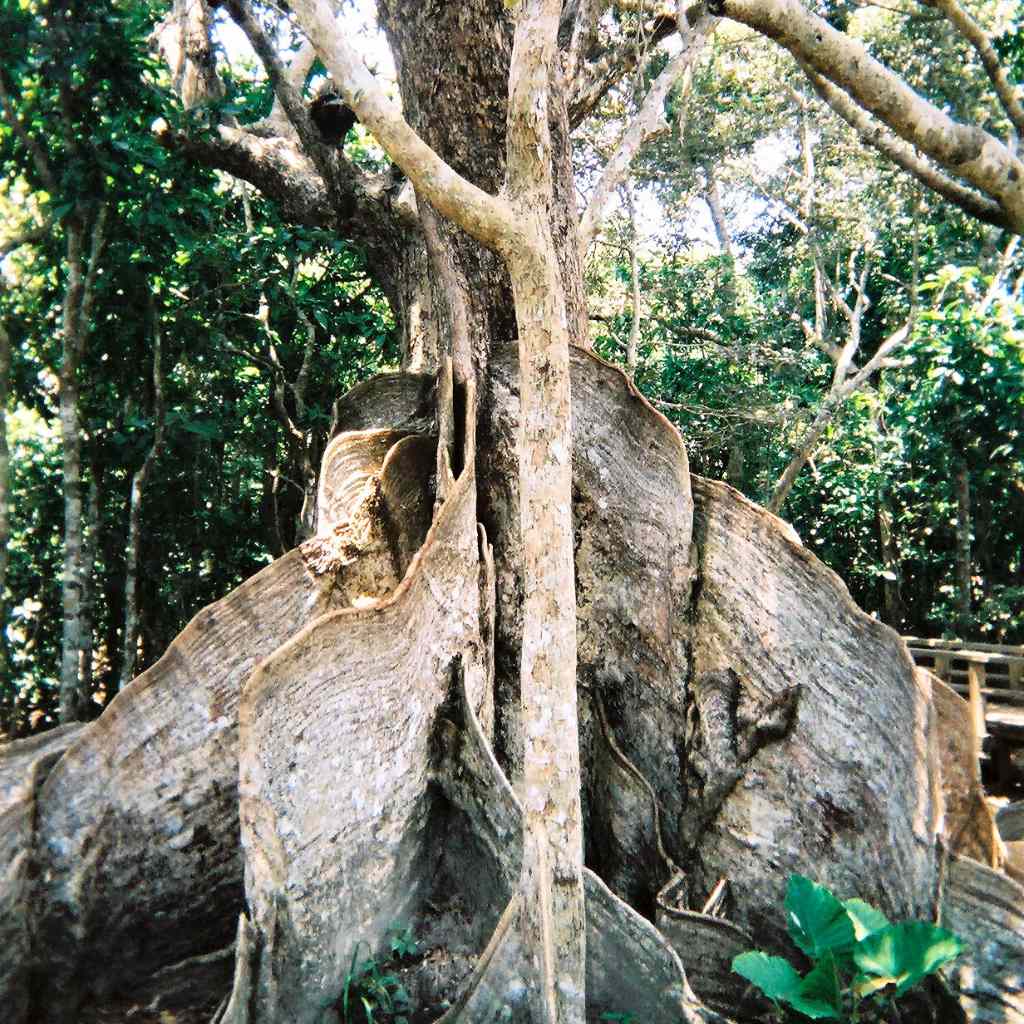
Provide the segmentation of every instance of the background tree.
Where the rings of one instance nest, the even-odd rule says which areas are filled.
[[[6,103],[19,128],[7,123],[2,138],[10,198],[28,236],[7,260],[12,283],[4,295],[4,314],[12,340],[12,391],[21,411],[15,419],[10,592],[15,640],[3,695],[6,707],[20,709],[5,727],[15,733],[58,717],[57,661],[69,648],[52,602],[62,573],[52,565],[67,527],[54,520],[51,493],[64,487],[52,464],[62,354],[53,329],[66,298],[68,194],[83,202],[83,178],[106,196],[103,244],[90,285],[92,299],[78,341],[89,335],[74,373],[79,427],[60,448],[71,458],[81,445],[82,501],[91,489],[97,494],[98,522],[84,516],[82,531],[95,539],[96,555],[79,565],[82,591],[93,593],[91,630],[81,629],[74,658],[75,716],[92,717],[116,693],[124,674],[131,480],[151,450],[157,414],[152,368],[156,327],[162,327],[166,411],[162,452],[149,476],[140,539],[138,670],[152,664],[195,611],[294,543],[303,504],[317,483],[304,477],[301,453],[318,468],[336,395],[394,356],[391,317],[363,274],[361,256],[324,234],[284,225],[271,205],[172,155],[154,141],[149,125],[163,107],[152,82],[161,65],[146,55],[145,37],[153,28],[152,14],[144,6],[129,3],[106,11],[87,4],[65,9],[81,46],[64,46],[56,35],[40,30],[38,11],[4,13]],[[80,96],[96,94],[87,104],[67,99],[72,135],[90,140],[73,159],[62,154],[68,125],[47,113],[60,108],[59,76],[42,76],[57,47]],[[48,191],[39,169],[41,159],[61,167],[62,178]],[[298,408],[284,378],[297,380],[306,366],[305,394]],[[262,522],[263,530],[239,535],[241,523]],[[81,253],[81,284],[86,285],[88,251]],[[153,294],[153,311],[138,297]],[[79,588],[62,588],[70,601]]]

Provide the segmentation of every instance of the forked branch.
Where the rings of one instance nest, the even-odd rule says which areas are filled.
[[[295,0],[292,8],[306,36],[316,46],[318,54],[362,124],[370,130],[391,158],[438,211],[488,247],[498,249],[517,233],[510,207],[505,201],[490,195],[461,176],[415,133],[394,103],[387,97],[363,62],[338,29],[334,14],[327,0]]]

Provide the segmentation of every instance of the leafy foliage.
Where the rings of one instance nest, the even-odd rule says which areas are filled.
[[[0,15],[0,75],[21,123],[59,171],[55,192],[49,189],[23,137],[0,118],[0,205],[16,224],[51,219],[50,230],[6,260],[0,310],[12,342],[11,529],[6,632],[13,672],[0,682],[0,732],[20,733],[54,722],[61,621],[62,475],[57,420],[62,304],[67,281],[66,218],[82,207],[106,206],[109,219],[79,376],[84,489],[98,488],[98,519],[85,525],[96,541],[91,580],[94,691],[91,711],[98,714],[117,689],[123,626],[129,491],[154,435],[153,342],[156,325],[163,336],[164,443],[144,493],[139,593],[141,616],[140,670],[152,664],[191,616],[296,542],[299,514],[309,482],[297,462],[296,430],[317,464],[328,435],[332,404],[339,395],[395,358],[393,320],[381,293],[370,285],[363,255],[327,232],[286,224],[273,204],[163,148],[149,128],[156,117],[183,117],[165,89],[166,71],[145,43],[165,5],[156,3],[62,4],[56,24],[44,25],[44,4],[5,4]],[[259,110],[266,90],[239,77],[228,100]],[[303,402],[288,389],[305,369]],[[281,389],[287,426],[273,397]]]
[[[361,942],[354,949],[348,973],[345,978],[337,1008],[343,1024],[408,1024],[410,1008],[409,996],[395,971],[401,964],[415,959],[419,954],[419,947],[409,927],[403,929],[396,927],[389,934],[390,959],[382,962],[371,956],[360,959]]]
[[[930,923],[916,920],[892,925],[880,911],[860,899],[838,900],[829,890],[798,874],[791,875],[785,900],[788,933],[795,944],[811,961],[811,970],[803,976],[785,959],[754,950],[734,957],[732,970],[754,984],[774,1005],[781,1020],[787,1006],[805,1018],[855,1021],[884,1018],[886,1006],[963,953],[964,945],[957,936]]]

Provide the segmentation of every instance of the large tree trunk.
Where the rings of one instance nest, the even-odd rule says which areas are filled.
[[[966,1000],[1024,1022],[1024,999],[1000,980],[1024,965],[1013,914],[991,914],[972,900],[972,867],[946,877],[934,847],[944,829],[953,852],[965,852],[942,809],[959,790],[939,769],[937,699],[894,633],[856,609],[840,580],[806,551],[786,525],[725,486],[691,478],[683,440],[618,371],[565,340],[583,341],[577,240],[567,196],[568,118],[559,73],[530,89],[552,105],[517,105],[510,124],[525,170],[505,165],[512,26],[500,0],[434,6],[381,3],[381,18],[396,53],[405,114],[452,169],[482,192],[459,186],[476,217],[511,208],[527,247],[504,246],[504,261],[443,218],[457,214],[426,173],[415,182],[434,318],[448,327],[435,378],[395,373],[360,386],[335,408],[338,433],[323,455],[317,534],[197,616],[156,664],[122,691],[98,720],[41,750],[17,742],[0,749],[0,821],[18,825],[4,834],[0,929],[13,937],[0,979],[0,997],[15,1023],[95,1020],[117,1008],[217,1008],[218,1023],[336,1023],[353,957],[386,954],[386,930],[398,921],[439,954],[400,969],[423,1014],[453,1024],[587,1019],[622,1013],[659,1024],[756,1017],[728,959],[746,945],[781,946],[780,895],[789,871],[801,870],[898,915],[928,915],[942,895],[968,938],[976,919],[1001,943],[1002,963],[982,944],[971,949],[973,974],[955,980]],[[720,876],[729,878],[728,923],[700,911]],[[397,288],[401,259],[381,269],[393,302],[424,292]],[[1012,879],[985,879],[1004,901],[1024,898]],[[382,142],[408,142],[374,105]],[[542,184],[525,146],[540,146]],[[303,17],[319,6],[310,1],[289,5]],[[309,174],[332,159],[318,150]]]
[[[197,617],[156,666],[121,693],[98,721],[74,734],[64,757],[37,770],[35,785],[4,791],[9,809],[35,825],[11,835],[8,863],[22,881],[6,891],[5,928],[23,920],[18,958],[0,978],[22,1021],[92,1020],[90,1007],[214,1005],[231,985],[228,947],[245,894],[253,915],[233,1004],[254,1007],[253,1021],[318,1021],[340,995],[356,942],[377,950],[394,920],[448,953],[443,970],[430,961],[405,969],[405,980],[423,1006],[451,1002],[450,1020],[485,1021],[507,1003],[508,965],[521,860],[521,804],[491,749],[496,717],[505,720],[507,762],[514,773],[518,706],[492,685],[493,608],[510,644],[517,631],[519,535],[514,466],[519,408],[518,360],[508,351],[491,360],[493,417],[478,442],[490,455],[487,476],[476,477],[471,457],[433,514],[434,440],[414,428],[422,382],[410,376],[402,399],[393,377],[358,390],[358,409],[377,408],[396,425],[341,433],[325,456],[319,534]],[[960,933],[972,942],[972,914],[991,914],[972,894],[969,866],[950,876],[932,854],[944,805],[947,842],[966,843],[959,819],[975,778],[938,750],[937,719],[954,711],[933,701],[931,680],[914,670],[897,636],[855,608],[839,580],[802,547],[784,524],[719,483],[691,479],[680,438],[618,371],[579,351],[573,356],[574,518],[588,969],[587,1019],[629,1011],[651,1021],[713,1020],[691,991],[743,1018],[743,992],[728,975],[728,957],[748,944],[778,945],[780,896],[789,870],[801,870],[900,916],[929,916],[943,874]],[[979,927],[999,930],[999,956],[973,944],[965,999],[1024,1021],[1024,1006],[998,980],[1024,965],[1024,944],[1008,922],[990,916]],[[491,507],[495,553],[475,522],[475,491],[504,479],[512,484]],[[730,878],[730,925],[694,912],[721,876]],[[0,749],[0,767],[21,779],[33,752],[19,742]],[[1024,894],[1002,875],[994,884]]]

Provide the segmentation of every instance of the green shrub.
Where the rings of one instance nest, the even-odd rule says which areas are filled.
[[[790,1010],[805,1018],[854,1022],[876,1019],[893,1001],[962,953],[964,945],[956,935],[925,921],[913,921],[891,924],[882,912],[859,899],[839,900],[827,889],[800,875],[790,876],[785,903],[787,929],[794,943],[810,960],[813,968],[803,976],[787,960],[758,951],[739,954],[732,962],[732,970],[751,982],[773,1003],[778,1020],[786,1020]]]
[[[419,956],[419,946],[408,927],[402,929],[394,927],[389,934],[390,959],[380,963],[373,955],[361,960],[359,956],[363,943],[356,944],[337,1009],[344,1024],[408,1024],[409,996],[393,969],[402,962]]]

